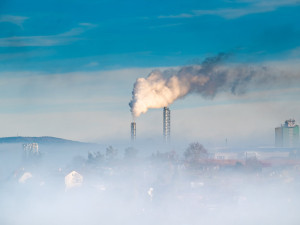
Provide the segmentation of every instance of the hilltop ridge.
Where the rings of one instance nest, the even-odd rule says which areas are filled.
[[[92,144],[90,143],[76,141],[60,138],[48,136],[34,137],[14,136],[16,137],[1,137],[0,140],[0,144],[9,143],[31,143],[48,144]]]

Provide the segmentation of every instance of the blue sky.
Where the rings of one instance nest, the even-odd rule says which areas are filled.
[[[145,1],[47,0],[43,1],[3,0],[0,4],[0,95],[2,123],[10,123],[9,128],[0,132],[0,136],[12,136],[19,132],[23,135],[45,135],[60,136],[72,139],[97,141],[116,136],[126,139],[130,120],[128,103],[131,97],[132,85],[137,77],[145,77],[153,69],[186,65],[201,61],[208,56],[216,55],[220,52],[235,52],[231,60],[235,63],[275,64],[282,68],[288,68],[290,64],[297,64],[300,57],[300,2],[296,0],[266,0],[182,1]],[[260,102],[261,96],[248,100],[221,97],[213,101],[208,101],[192,96],[183,101],[176,102],[173,107],[179,111],[191,108],[243,103],[248,110],[246,103]],[[286,90],[287,95],[284,100],[280,97],[274,98],[274,93],[267,94],[266,103],[274,102],[274,107],[279,109],[283,104],[300,103],[295,98],[300,92],[293,89],[292,91]],[[292,116],[299,119],[299,113],[291,113],[298,109],[292,108],[266,122],[270,126],[280,124],[285,117]],[[110,132],[101,132],[107,121],[116,121],[117,117],[120,125],[114,125]],[[148,129],[150,133],[144,132],[145,137],[160,132],[160,123],[157,128]],[[152,116],[157,120],[160,111],[154,110]],[[198,129],[191,131],[195,140],[199,133]],[[88,117],[89,126],[82,125]],[[265,130],[267,136],[271,141],[271,135]],[[244,135],[251,135],[254,128]],[[183,122],[184,112],[179,120]],[[232,112],[236,111],[233,105]]]
[[[235,1],[113,1],[11,1],[1,1],[0,34],[0,46],[1,70],[32,70],[60,72],[93,69],[109,69],[133,67],[149,67],[187,65],[194,60],[223,51],[238,51],[237,60],[258,60],[273,58],[288,57],[289,52],[298,47],[300,38],[300,6],[299,1],[292,0],[258,1],[253,0]]]

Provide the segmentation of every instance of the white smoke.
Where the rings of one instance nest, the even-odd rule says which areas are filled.
[[[191,86],[195,84],[201,86],[205,84],[208,80],[208,78],[203,76],[184,76],[180,77],[176,76],[172,76],[166,79],[160,71],[154,71],[146,78],[138,78],[134,86],[133,99],[130,104],[132,105],[132,112],[135,117],[139,116],[142,113],[146,113],[149,108],[159,108],[170,105],[172,103],[177,99],[182,97],[188,94],[191,90]]]
[[[236,95],[245,93],[251,89],[261,89],[272,88],[280,86],[285,86],[298,83],[300,78],[299,73],[295,74],[285,71],[280,71],[276,69],[262,66],[244,64],[234,65],[221,65],[229,54],[220,53],[219,55],[205,59],[200,65],[185,66],[177,70],[167,70],[162,72],[157,70],[150,73],[147,78],[138,78],[135,83],[132,94],[132,99],[129,104],[133,117],[135,118],[146,112],[151,108],[160,108],[171,105],[176,100],[181,98],[191,93],[197,93],[206,98],[213,98],[218,92],[228,92]]]
[[[134,85],[131,102],[129,103],[133,117],[138,117],[142,113],[146,113],[149,108],[161,108],[169,105],[173,103],[176,99],[181,98],[194,91],[198,88],[199,90],[204,88],[211,79],[208,74],[213,71],[215,66],[225,58],[227,58],[227,54],[221,53],[218,56],[206,59],[201,65],[183,67],[177,71],[171,70],[167,70],[162,72],[157,70],[150,73],[147,78],[138,78]]]
[[[209,96],[213,97],[217,91],[217,89],[225,84],[229,73],[217,65],[225,59],[229,55],[222,53],[215,57],[207,58],[201,65],[189,66],[183,67],[177,71],[171,70],[167,70],[162,72],[158,71],[154,71],[149,74],[147,78],[138,78],[134,85],[133,94],[131,102],[129,103],[133,117],[138,117],[140,114],[145,113],[151,108],[161,108],[170,105],[176,100],[183,97],[192,92],[197,92],[205,96]],[[233,79],[237,81],[237,78]]]

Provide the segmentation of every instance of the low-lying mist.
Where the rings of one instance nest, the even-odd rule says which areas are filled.
[[[154,149],[149,154],[143,153],[143,148],[125,147],[119,150],[110,145],[105,149],[80,146],[40,146],[40,155],[24,156],[21,147],[17,145],[1,145],[0,150],[0,156],[3,162],[0,168],[0,224],[11,225],[21,225],[110,224],[176,224],[180,225],[207,224],[275,224],[299,224],[300,218],[298,211],[300,204],[300,167],[296,158],[286,160],[285,163],[278,164],[266,163],[255,158],[236,160],[217,160],[209,158],[210,150],[197,143],[193,143],[184,149],[171,151],[163,149]]]

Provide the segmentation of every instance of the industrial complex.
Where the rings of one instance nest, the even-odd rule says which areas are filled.
[[[163,110],[163,137],[164,143],[168,144],[170,143],[170,139],[171,123],[171,112],[169,108],[168,107],[164,107]],[[131,142],[134,143],[136,139],[136,122],[131,122]]]
[[[296,148],[300,147],[299,130],[299,125],[297,125],[295,119],[287,119],[280,127],[276,127],[275,130],[275,147],[278,148]],[[163,107],[163,114],[162,123],[163,127],[162,131],[162,135],[164,143],[169,144],[170,144],[171,140],[171,110],[167,107]],[[136,122],[131,122],[131,141],[134,142],[136,141]],[[217,156],[218,159],[221,156]]]

